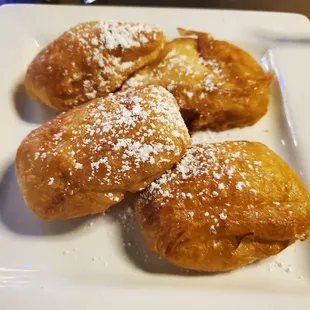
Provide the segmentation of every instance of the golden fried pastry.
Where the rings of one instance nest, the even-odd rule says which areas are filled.
[[[106,96],[108,93],[116,91],[130,75],[155,59],[158,55],[165,42],[165,38],[162,32],[156,27],[152,25],[111,21],[94,21],[80,24],[66,32],[45,48],[37,55],[28,68],[25,80],[25,87],[31,97],[56,109],[67,110],[95,98]]]
[[[239,141],[209,144],[200,144],[192,146],[179,163],[160,177],[141,193],[136,202],[136,212],[144,237],[151,248],[162,257],[175,264],[185,268],[211,272],[231,270],[278,253],[297,240],[304,240],[310,228],[310,198],[309,194],[293,170],[279,157],[264,145],[256,142]]]
[[[22,142],[17,152],[16,159],[16,172],[22,195],[27,205],[40,217],[47,220],[61,220],[105,211],[109,207],[123,199],[126,191],[135,192],[143,189],[180,159],[190,143],[190,138],[176,102],[172,95],[162,87],[150,86],[139,90],[139,88],[112,94],[103,99],[99,98],[60,115],[56,118],[31,132]]]
[[[163,50],[156,61],[137,72],[124,84],[123,88],[153,84],[160,85],[172,92],[181,108],[182,115],[191,130],[196,130],[206,128],[219,131],[235,127],[242,127],[254,124],[267,112],[269,97],[269,87],[271,80],[271,73],[265,73],[257,62],[246,52],[236,46],[224,41],[215,40],[208,34],[182,30],[181,35],[191,35],[195,34],[197,38],[177,38],[166,44]]]

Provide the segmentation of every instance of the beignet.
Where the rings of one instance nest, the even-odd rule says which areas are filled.
[[[253,124],[266,114],[269,100],[269,87],[273,76],[269,73],[265,73],[255,59],[246,52],[236,46],[225,41],[214,40],[209,34],[182,30],[181,34],[188,35],[194,35],[198,38],[177,38],[166,44],[156,61],[137,72],[124,83],[123,88],[154,84],[163,86],[174,95],[181,109],[182,114],[187,124],[192,131],[207,128],[217,131],[225,130],[231,128],[248,126]]]
[[[116,91],[130,75],[155,59],[158,55],[165,42],[164,34],[156,26],[114,21],[95,21],[80,24],[67,31],[41,51],[34,59],[28,68],[25,80],[25,88],[31,97],[56,109],[67,110],[83,103],[99,97],[103,97],[112,92]]]
[[[310,198],[309,194],[296,174],[282,159],[261,143],[242,141],[195,145],[190,148],[180,162],[155,181],[141,193],[135,203],[136,213],[144,236],[149,246],[162,257],[179,266],[190,269],[213,272],[232,270],[261,259],[278,253],[297,240],[304,240],[310,228]]]
[[[17,152],[16,159],[16,174],[23,198],[28,206],[40,217],[47,220],[59,220],[82,216],[88,214],[103,212],[112,205],[122,200],[126,191],[135,192],[144,188],[181,158],[190,143],[190,138],[176,102],[172,95],[162,87],[150,86],[139,90],[139,88],[111,94],[104,99],[99,98],[60,115],[54,119],[31,132],[22,142]]]

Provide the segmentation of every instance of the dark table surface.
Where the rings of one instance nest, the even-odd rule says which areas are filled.
[[[166,6],[175,7],[185,7],[208,8],[234,9],[253,10],[275,11],[300,13],[310,18],[310,0],[193,0],[189,1],[181,0],[108,0],[45,0],[38,1],[34,0],[0,0],[0,4],[13,3],[42,3],[65,4],[84,4],[90,2],[94,2],[90,5],[128,5],[151,6],[155,6],[162,7]]]

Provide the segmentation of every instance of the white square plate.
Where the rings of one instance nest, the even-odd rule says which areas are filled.
[[[185,9],[164,9],[121,7],[17,6],[0,7],[0,142],[0,309],[95,309],[102,305],[107,309],[117,309],[124,307],[139,309],[168,309],[176,306],[181,310],[190,307],[226,309],[290,309],[310,309],[310,249],[309,242],[297,243],[279,255],[233,272],[213,275],[186,272],[159,259],[147,249],[138,231],[127,203],[112,208],[107,214],[58,223],[47,223],[40,220],[27,209],[20,195],[14,172],[15,151],[22,139],[30,130],[54,116],[54,112],[28,99],[21,83],[28,64],[40,49],[68,28],[82,21],[101,19],[114,19],[158,24],[170,39],[177,35],[176,26],[212,33],[216,38],[230,41],[247,50],[259,60],[265,68],[276,71],[279,82],[274,82],[268,114],[252,127],[228,131],[220,134],[205,132],[194,135],[194,141],[211,141],[241,139],[257,140],[266,144],[288,161],[304,179],[309,189],[310,181],[310,163],[307,157],[310,152],[309,128],[310,94],[308,85],[310,68],[310,23],[305,17],[293,14]]]

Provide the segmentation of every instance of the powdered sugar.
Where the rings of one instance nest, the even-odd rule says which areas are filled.
[[[145,69],[143,69],[132,77],[124,84],[123,88],[140,86],[155,83],[162,85],[175,94],[180,106],[183,107],[186,101],[190,101],[196,98],[195,94],[198,93],[198,99],[203,100],[207,97],[209,92],[220,91],[226,78],[219,62],[215,59],[205,59],[198,57],[195,45],[185,39],[182,41],[173,41],[166,46],[167,53],[159,63],[155,65],[151,65]],[[184,83],[186,80],[186,85],[190,85],[190,89],[184,88]],[[188,78],[192,80],[190,83],[187,82]],[[173,92],[176,90],[180,90],[180,92]],[[175,79],[176,74],[179,78]],[[181,95],[183,93],[185,98]]]
[[[176,103],[172,95],[162,87],[150,86],[140,90],[134,89],[110,95],[104,99],[97,99],[81,109],[63,114],[46,125],[48,130],[53,130],[54,133],[49,141],[42,139],[38,151],[32,154],[34,161],[40,161],[42,168],[48,171],[48,167],[53,161],[66,162],[66,169],[64,173],[68,175],[67,191],[71,191],[71,183],[68,178],[79,179],[80,174],[95,186],[110,186],[114,188],[126,186],[131,187],[130,179],[134,176],[135,182],[139,182],[138,176],[149,177],[163,170],[167,165],[172,164],[185,148],[185,144],[189,142],[189,138],[187,130]],[[118,202],[121,198],[118,192],[114,195],[107,193],[107,199]],[[48,178],[48,185],[53,184],[55,178]],[[62,126],[63,122],[69,122],[71,126]],[[69,121],[74,114],[74,122]],[[30,134],[35,137],[36,132]],[[156,167],[151,168],[156,163]]]
[[[41,63],[42,67],[46,67],[48,76],[57,79],[57,82],[61,87],[58,95],[65,95],[64,104],[67,106],[74,106],[98,97],[104,96],[120,87],[122,84],[132,73],[153,59],[149,56],[156,49],[160,49],[164,41],[162,33],[157,26],[137,23],[131,23],[115,21],[97,21],[80,24],[66,32],[58,39],[44,49],[34,61],[38,63]],[[62,48],[64,53],[58,53]],[[130,61],[128,59],[131,54]]]
[[[222,220],[226,220],[227,219],[227,215],[223,212],[219,214],[220,219]]]
[[[241,181],[237,182],[236,187],[237,190],[242,191],[244,186],[245,186],[244,182],[239,182]]]
[[[151,33],[155,30],[154,26],[139,24],[135,24],[123,23],[115,21],[98,21],[98,27],[100,31],[99,36],[99,42],[102,42],[105,48],[110,49],[115,49],[119,47],[123,49],[127,49],[141,46],[141,43],[144,44],[148,42],[148,40],[144,33]]]
[[[75,163],[75,166],[73,166],[77,169],[82,169],[83,167],[84,166],[80,163]]]
[[[229,220],[229,211],[232,207],[229,199],[239,199],[240,195],[245,195],[255,201],[258,192],[247,178],[250,177],[250,173],[241,170],[249,164],[254,165],[255,158],[248,147],[248,142],[238,141],[233,142],[206,144],[197,144],[188,149],[185,155],[179,163],[172,169],[168,171],[150,185],[148,189],[143,192],[140,199],[148,201],[155,200],[163,207],[173,199],[173,204],[177,203],[175,199],[182,201],[190,199],[196,202],[198,198],[201,202],[204,217],[212,219],[209,229],[211,234],[216,234],[223,221]],[[251,204],[248,209],[257,219],[255,205]],[[191,189],[190,185],[193,181],[193,190],[188,193],[181,190],[185,187]],[[259,170],[252,173],[261,174]],[[176,183],[178,186],[171,186]],[[261,169],[262,165],[257,166]],[[201,207],[197,208],[201,211]]]

